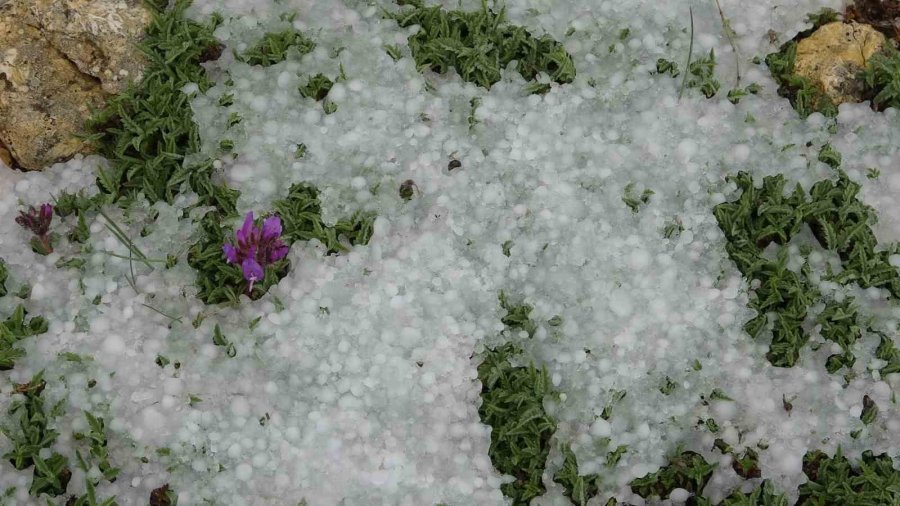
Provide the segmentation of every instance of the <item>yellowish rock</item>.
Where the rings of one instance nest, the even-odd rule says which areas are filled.
[[[151,14],[142,0],[26,0],[27,12],[23,22],[40,30],[43,37],[77,66],[80,71],[100,80],[104,91],[114,94],[120,93],[133,80],[139,79],[146,64],[145,56],[135,47],[144,36],[146,28],[152,20]]]
[[[88,145],[79,137],[92,110],[103,106],[108,95],[122,91],[131,80],[139,78],[146,63],[136,46],[150,20],[150,15],[139,0],[6,0],[0,0],[0,147],[5,146],[3,155],[12,160],[8,165],[28,170],[38,170],[89,150]]]
[[[794,72],[811,80],[836,104],[862,101],[865,89],[864,83],[859,74],[864,68],[869,58],[882,49],[886,39],[884,35],[867,24],[834,22],[822,26],[811,35],[798,43]]]
[[[7,148],[0,142],[0,163],[4,164],[7,167],[12,167],[14,163],[11,154]]]

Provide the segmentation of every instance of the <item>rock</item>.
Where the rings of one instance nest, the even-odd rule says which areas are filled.
[[[104,91],[114,94],[122,92],[132,80],[139,79],[146,64],[145,56],[134,46],[143,38],[146,29],[153,17],[142,0],[25,0],[29,11],[23,22],[40,30],[43,37],[77,66],[79,70],[100,80]]]
[[[870,26],[853,22],[848,23],[834,22],[822,26],[811,35],[798,43],[794,72],[811,80],[836,104],[848,102],[860,102],[864,100],[865,86],[859,74],[871,56],[881,50],[886,40],[884,35]]]
[[[87,143],[78,138],[93,108],[102,107],[108,94],[121,91],[132,78],[139,78],[144,65],[144,59],[135,46],[150,20],[150,13],[136,0],[11,0],[4,3],[0,0],[0,149],[0,157],[5,150],[12,160],[7,165],[28,170],[38,170],[89,150]]]
[[[900,39],[900,1],[896,0],[854,0],[851,4],[847,6],[844,18],[850,20],[865,24],[871,25],[889,37],[896,39]]]
[[[12,168],[14,163],[11,154],[7,148],[0,142],[0,162],[7,167]]]

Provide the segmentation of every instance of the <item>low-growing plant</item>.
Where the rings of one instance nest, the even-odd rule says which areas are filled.
[[[18,342],[28,337],[45,333],[49,326],[47,320],[39,316],[26,319],[27,312],[22,305],[18,305],[11,315],[0,324],[0,371],[13,369],[16,360],[24,356],[24,351],[16,346]]]
[[[244,260],[253,245],[248,243],[243,256],[238,255],[230,261],[223,249],[232,233],[230,229],[222,225],[219,213],[210,213],[201,220],[202,239],[190,247],[187,263],[197,271],[198,297],[208,304],[215,304],[225,302],[238,303],[241,294],[247,294],[252,300],[260,297],[289,272],[290,264],[284,257],[255,260],[261,271],[254,266],[248,271],[243,268]],[[332,226],[325,225],[321,213],[321,206],[316,188],[306,184],[296,184],[291,186],[287,197],[274,202],[274,214],[266,218],[270,221],[274,215],[280,220],[281,228],[278,238],[282,245],[288,247],[297,241],[319,240],[327,249],[328,254],[346,252],[354,245],[367,243],[371,237],[374,224],[375,215],[370,213],[356,213],[348,219],[342,219]],[[261,224],[251,228],[261,235],[264,228]],[[257,244],[254,254],[264,254]]]
[[[819,152],[817,157],[818,161],[822,162],[830,166],[832,169],[836,169],[840,167],[842,160],[842,154],[834,148],[830,143],[825,143],[822,147]]]
[[[406,0],[401,3],[410,7],[389,15],[402,27],[419,26],[419,30],[408,38],[408,43],[417,66],[421,68],[428,68],[437,73],[446,73],[453,67],[463,80],[488,88],[501,79],[501,70],[514,60],[518,63],[517,71],[528,81],[534,81],[540,73],[546,73],[551,81],[562,84],[572,82],[576,74],[574,63],[562,44],[547,36],[536,38],[523,27],[505,23],[503,8],[498,12],[492,11],[483,0],[481,10],[471,11],[446,11],[439,5],[428,7],[420,0]],[[534,92],[546,91],[547,87],[540,86]]]
[[[45,494],[52,496],[58,496],[64,494],[71,476],[67,458],[57,453],[53,453],[48,457],[41,457],[41,451],[52,447],[59,434],[49,427],[56,408],[49,413],[45,411],[42,394],[46,386],[42,373],[38,373],[28,383],[16,385],[13,392],[23,397],[10,403],[8,411],[9,419],[15,421],[16,427],[0,427],[0,432],[10,441],[12,448],[3,456],[18,470],[24,470],[30,467],[34,467],[30,494],[35,497]]]
[[[772,342],[767,356],[773,365],[790,367],[795,363],[809,336],[803,325],[809,307],[822,296],[808,281],[809,267],[804,264],[799,273],[787,268],[788,259],[786,248],[780,248],[774,259],[763,255],[763,250],[771,243],[784,245],[801,230],[802,225],[808,225],[819,245],[839,254],[843,269],[837,273],[828,273],[828,279],[841,284],[858,283],[862,288],[876,287],[888,289],[895,298],[900,294],[900,276],[888,260],[896,246],[880,251],[871,227],[875,219],[874,211],[857,198],[860,187],[839,170],[837,181],[820,181],[810,189],[809,198],[799,185],[785,197],[784,188],[786,183],[782,176],[770,176],[763,180],[762,188],[756,189],[749,174],[741,173],[731,179],[736,182],[741,193],[737,200],[715,206],[715,215],[727,240],[726,251],[747,279],[759,283],[751,295],[750,305],[758,314],[744,326],[751,336],[760,335],[773,315]],[[826,305],[817,322],[822,325],[822,336],[841,345],[844,353],[830,358],[826,366],[831,372],[854,363],[850,347],[860,337],[860,327],[855,309],[849,300],[843,303]]]
[[[175,0],[167,10],[163,4],[153,11],[153,17],[141,46],[149,62],[141,81],[130,85],[126,91],[109,99],[105,108],[94,113],[89,123],[89,130],[95,132],[88,137],[99,153],[110,160],[110,167],[99,171],[97,184],[101,192],[117,199],[142,193],[151,203],[162,200],[170,203],[185,182],[199,195],[204,205],[213,205],[226,214],[234,211],[237,193],[224,185],[213,183],[211,178],[214,168],[211,159],[188,167],[184,163],[186,156],[199,152],[200,138],[188,98],[183,91],[186,85],[195,84],[201,93],[209,89],[212,83],[201,63],[216,53],[210,49],[220,46],[212,32],[222,19],[216,16],[207,24],[196,23],[184,15],[192,0]]]
[[[707,463],[701,455],[690,451],[679,452],[670,459],[669,465],[656,472],[634,480],[630,484],[632,490],[643,497],[649,499],[654,497],[667,498],[674,489],[679,488],[684,489],[693,494],[699,495],[702,491],[711,477],[716,465]]]
[[[0,258],[0,297],[5,296],[8,292],[6,284],[9,275],[7,263],[1,258]]]
[[[550,438],[556,430],[556,422],[544,411],[543,402],[544,398],[554,393],[546,370],[530,366],[512,366],[510,358],[520,355],[520,350],[513,344],[506,344],[486,351],[482,362],[478,367],[478,376],[482,384],[480,415],[482,422],[492,427],[489,454],[492,463],[497,470],[513,477],[515,481],[501,485],[502,492],[516,505],[526,505],[533,498],[543,494],[545,490],[541,478],[550,449]]]
[[[881,52],[875,54],[868,60],[862,74],[865,83],[872,98],[872,105],[878,110],[883,110],[890,107],[900,108],[900,52],[894,46],[892,42],[887,41]]]
[[[744,493],[737,489],[721,503],[724,506],[788,506],[788,501],[783,493],[777,493],[774,486],[771,481],[765,480],[749,493]]]
[[[714,49],[711,49],[708,55],[692,61],[688,67],[688,74],[686,86],[690,88],[696,88],[703,93],[706,98],[711,98],[717,94],[720,87],[720,83],[715,77],[716,62]]]
[[[870,451],[864,452],[859,462],[854,466],[843,456],[840,447],[832,458],[819,451],[807,453],[803,460],[803,470],[809,480],[800,486],[798,505],[809,506],[829,504],[851,506],[886,505],[900,503],[900,471],[894,469],[893,461],[886,453],[876,456]]]
[[[502,473],[513,477],[515,481],[501,485],[502,492],[516,505],[525,505],[545,491],[541,478],[550,449],[550,438],[556,430],[556,421],[544,411],[544,398],[556,396],[546,370],[533,365],[523,366],[514,366],[509,359],[521,358],[522,350],[513,341],[484,351],[482,363],[478,366],[478,376],[482,385],[480,415],[482,422],[492,427],[489,456],[495,468]],[[513,305],[502,291],[499,295],[500,306],[507,314],[500,319],[506,326],[508,332],[525,331],[530,339],[536,329],[536,323],[529,318],[532,307],[523,304]]]
[[[563,465],[553,477],[554,481],[560,484],[564,489],[564,494],[575,506],[585,506],[589,500],[596,496],[599,492],[599,487],[597,483],[599,479],[599,475],[595,474],[587,475],[580,475],[578,469],[577,459],[570,447],[566,446],[562,450],[564,461]]]
[[[792,106],[797,111],[801,118],[805,118],[814,112],[818,112],[828,117],[835,117],[838,112],[837,107],[825,93],[809,79],[794,72],[797,48],[797,43],[796,39],[783,44],[777,51],[766,56],[765,61],[774,79],[779,85],[778,94],[789,99]],[[802,34],[798,37],[806,36]]]
[[[301,86],[299,90],[302,96],[313,99],[317,101],[322,101],[328,94],[334,84],[334,82],[323,74],[319,73],[311,77],[310,77],[305,85]]]
[[[316,239],[326,246],[328,254],[346,252],[354,245],[366,245],[371,238],[374,226],[375,214],[366,212],[358,212],[347,218],[339,220],[332,226],[326,225],[322,219],[318,190],[313,186],[301,183],[292,185],[286,198],[276,201],[273,206],[275,211],[282,219],[284,240],[289,244],[299,240],[306,241]]]
[[[300,31],[290,28],[277,32],[270,32],[265,34],[258,43],[239,55],[236,55],[237,59],[250,65],[257,65],[266,67],[276,64],[285,60],[290,49],[295,49],[302,55],[310,53],[317,45]]]
[[[635,185],[634,183],[629,183],[625,188],[622,200],[631,210],[634,213],[638,213],[642,206],[648,204],[651,198],[655,193],[652,189],[646,188],[639,194],[636,194],[634,189]]]

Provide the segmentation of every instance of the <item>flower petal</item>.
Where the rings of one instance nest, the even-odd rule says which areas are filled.
[[[53,206],[48,203],[41,204],[40,213],[41,220],[45,222],[48,226],[52,219],[53,211]]]
[[[251,210],[246,216],[244,222],[242,226],[236,233],[236,237],[239,243],[250,243],[253,235],[254,216]]]
[[[225,255],[226,259],[228,263],[233,264],[238,263],[238,251],[233,245],[229,244],[223,244],[223,251]]]
[[[273,215],[264,220],[262,228],[262,241],[270,241],[278,238],[282,232],[282,224],[279,216]]]
[[[264,277],[264,272],[262,267],[252,258],[246,258],[242,263],[242,269],[245,280],[252,282],[258,281]]]
[[[268,254],[268,262],[271,263],[277,262],[285,257],[289,251],[289,247],[281,242],[282,241],[277,241],[272,247]]]

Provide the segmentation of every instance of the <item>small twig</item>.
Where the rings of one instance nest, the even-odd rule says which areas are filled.
[[[102,210],[98,208],[98,212],[107,220],[107,228],[119,241],[123,243],[134,256],[148,267],[152,268],[145,254],[139,250],[127,236],[127,234]]]
[[[133,256],[126,256],[105,250],[99,251],[99,252],[113,257],[130,260],[133,259]],[[165,264],[168,260],[162,259],[147,258],[143,260],[147,261],[145,262],[160,263]]]
[[[140,304],[150,309],[159,314],[179,323],[181,323],[182,322],[180,317],[174,317],[170,315],[169,315],[162,311],[157,309],[152,306],[145,303]]]
[[[682,82],[679,92],[678,97],[679,101],[682,98],[683,92],[685,88],[687,77],[690,72],[690,65],[692,57],[692,52],[694,40],[694,21],[692,7],[693,6],[689,7],[690,19],[690,41],[688,57]]]
[[[731,46],[734,53],[736,68],[736,83],[735,88],[740,88],[741,77],[740,64],[740,55],[734,40],[734,33],[730,26],[730,23],[725,16],[719,0],[715,0],[723,26],[723,30]]]

